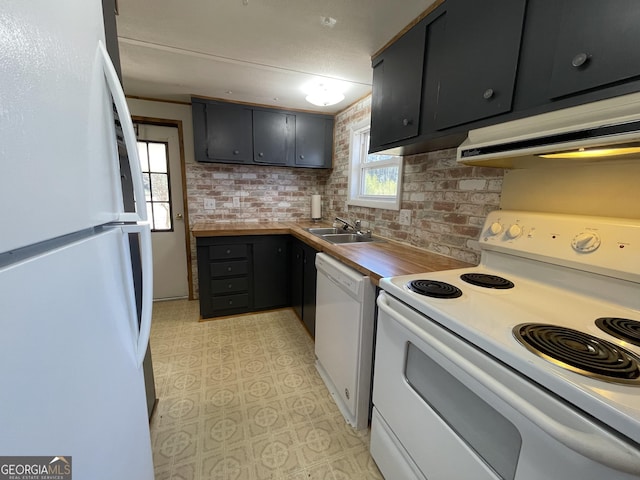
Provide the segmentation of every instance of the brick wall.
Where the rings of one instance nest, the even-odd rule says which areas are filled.
[[[191,225],[201,221],[216,222],[257,222],[306,220],[310,218],[311,194],[322,193],[329,172],[322,170],[260,166],[191,163],[186,165],[186,174],[189,214]],[[206,200],[215,200],[215,208],[207,208]]]
[[[462,166],[456,163],[454,149],[404,157],[403,188],[401,209],[411,210],[411,220],[409,225],[400,225],[398,211],[346,206],[348,176],[350,127],[370,116],[370,96],[336,116],[334,167],[324,186],[323,217],[329,219],[339,216],[361,219],[365,227],[382,236],[420,247],[471,263],[479,262],[478,237],[487,213],[499,207],[503,173],[502,169]]]

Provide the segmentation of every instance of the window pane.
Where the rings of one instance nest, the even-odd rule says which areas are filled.
[[[363,170],[363,175],[362,194],[368,196],[395,196],[397,192],[398,180],[398,167],[389,167],[385,168],[371,168]]]
[[[377,162],[378,161],[389,160],[393,158],[393,156],[391,155],[374,154],[370,154],[366,156],[365,163]]]
[[[141,176],[143,177],[143,182],[145,194],[145,198],[147,202],[151,200],[151,187],[149,174],[145,173]]]
[[[163,143],[156,143],[148,142],[149,152],[149,156],[150,172],[158,172],[167,173],[167,166],[166,145]]]
[[[166,174],[158,173],[151,173],[151,180],[152,198],[154,202],[159,201],[169,201],[169,196],[168,177]]]
[[[154,223],[154,230],[170,230],[171,228],[170,208],[168,202],[163,202],[161,203],[153,203]]]
[[[137,148],[141,166],[142,171],[145,172],[149,171],[149,166],[147,154],[147,143],[145,142],[137,142]]]
[[[153,229],[155,229],[154,225],[152,208],[151,203],[146,203],[147,217],[148,221],[150,222],[152,230]]]

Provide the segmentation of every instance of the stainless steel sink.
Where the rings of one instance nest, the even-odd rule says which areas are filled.
[[[384,242],[384,240],[374,237],[352,233],[345,233],[343,228],[327,227],[311,227],[305,229],[310,233],[334,244],[357,243],[380,242]]]
[[[333,227],[312,227],[306,229],[308,232],[318,236],[321,236],[327,234],[336,234],[340,233],[340,229]]]
[[[384,241],[373,237],[369,237],[364,235],[360,235],[351,233],[341,233],[339,234],[327,234],[321,235],[321,239],[322,238],[330,242],[335,244],[356,243],[379,242]]]

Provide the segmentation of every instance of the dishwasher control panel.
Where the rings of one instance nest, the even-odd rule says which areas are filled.
[[[363,282],[369,278],[356,271],[330,256],[323,253],[316,254],[315,264],[317,269],[330,278],[333,282],[338,284],[353,294],[357,296],[361,290]]]

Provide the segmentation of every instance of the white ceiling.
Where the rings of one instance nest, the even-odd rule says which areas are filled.
[[[435,0],[118,0],[119,14],[117,22],[125,91],[128,95],[187,101],[194,95],[329,113],[338,112],[371,91],[372,74],[370,57],[429,6]],[[317,107],[305,101],[301,87],[308,82],[320,79],[345,81],[345,100],[331,107]],[[333,26],[325,26],[327,16],[337,21]]]

